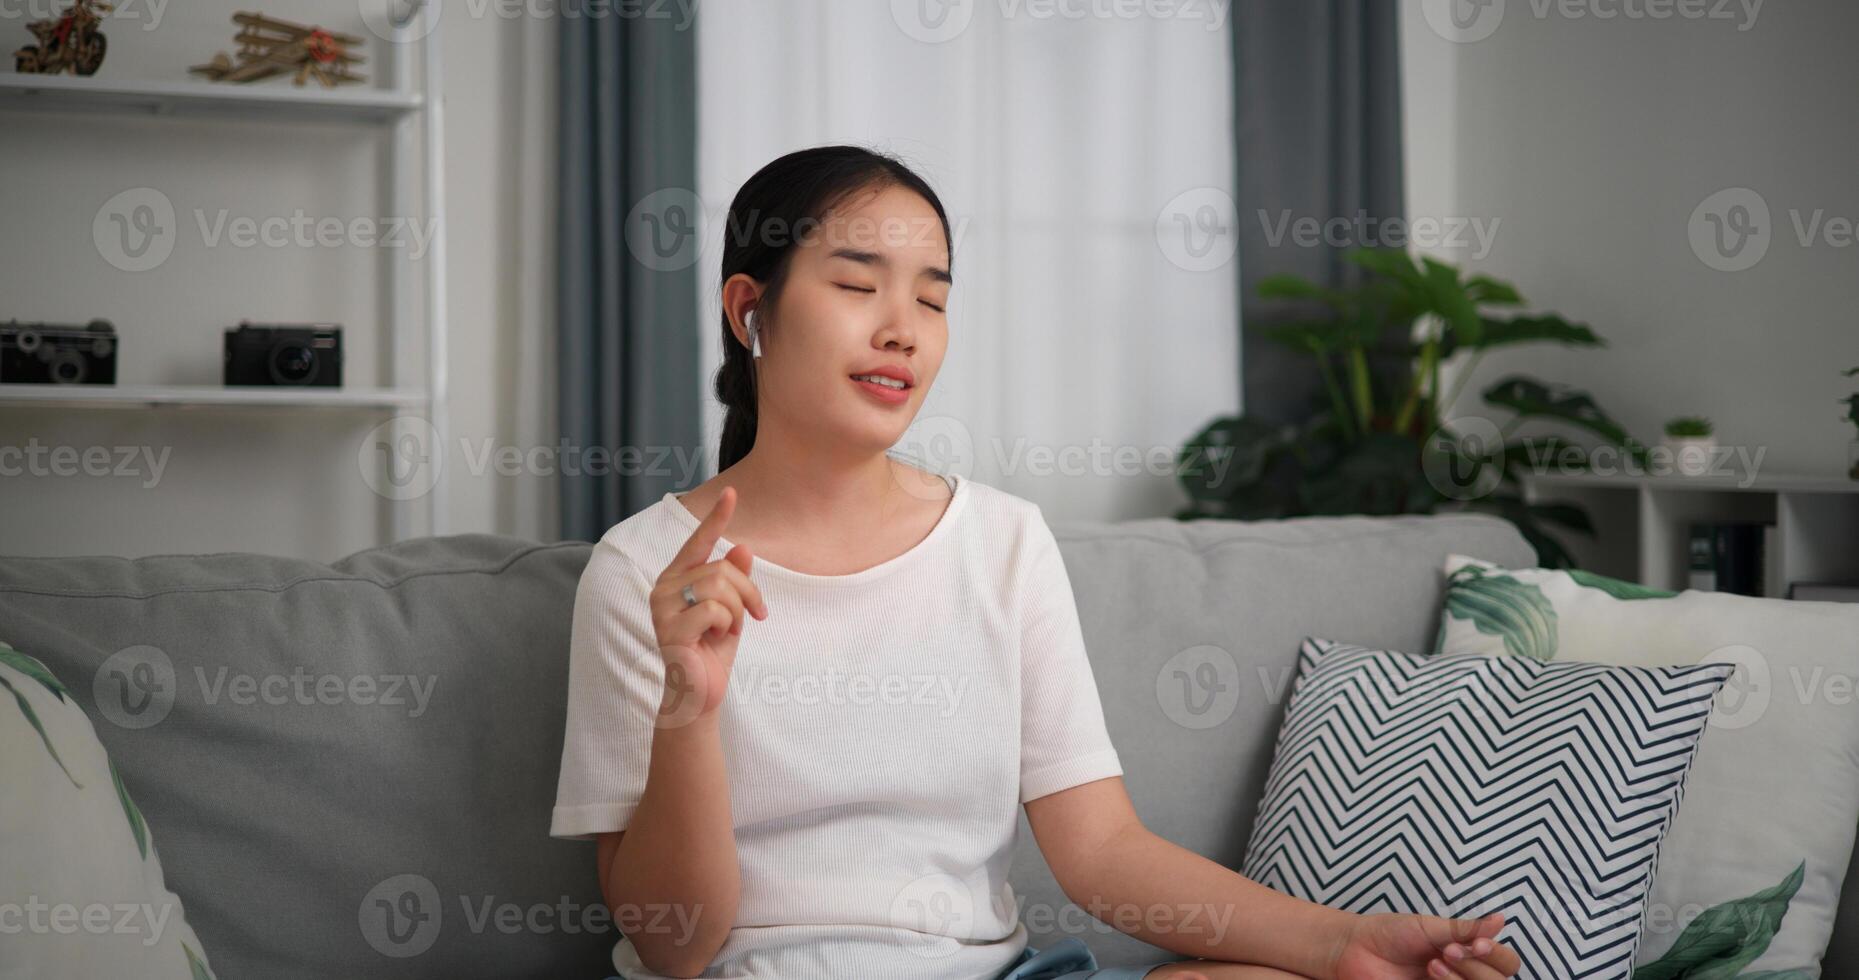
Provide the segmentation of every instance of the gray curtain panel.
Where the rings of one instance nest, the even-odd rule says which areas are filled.
[[[696,258],[701,249],[696,182],[696,62],[694,26],[669,16],[561,17],[559,225],[559,418],[561,438],[583,454],[599,451],[580,475],[561,475],[561,536],[594,541],[608,528],[658,499],[663,493],[700,480],[701,398]]]
[[[1353,283],[1356,267],[1342,260],[1343,247],[1300,244],[1289,228],[1300,219],[1354,218],[1360,211],[1377,220],[1400,217],[1404,209],[1399,81],[1398,6],[1383,0],[1237,0],[1231,12],[1235,97],[1244,413],[1276,424],[1303,419],[1322,397],[1321,383],[1308,356],[1266,342],[1259,328],[1274,319],[1257,298],[1257,282],[1272,275],[1295,274],[1334,287]]]

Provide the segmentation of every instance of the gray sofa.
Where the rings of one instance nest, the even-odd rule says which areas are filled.
[[[327,564],[242,554],[123,558],[0,559],[0,639],[49,663],[90,715],[151,827],[166,871],[222,980],[398,978],[606,978],[615,935],[600,903],[591,844],[547,837],[562,736],[570,607],[589,546],[469,535],[413,540]],[[1232,867],[1240,863],[1292,677],[1297,643],[1307,635],[1420,651],[1429,647],[1444,555],[1454,550],[1512,565],[1532,562],[1532,552],[1507,523],[1461,514],[1431,518],[1303,520],[1252,524],[1150,520],[1111,524],[1054,524],[1073,583],[1108,721],[1140,816],[1159,834]],[[1065,907],[1023,820],[1012,880],[1039,946],[1079,930],[1106,966],[1169,957]],[[1859,969],[1859,901],[1847,900],[1826,976]],[[1217,666],[1213,674],[1182,669],[1181,657]]]

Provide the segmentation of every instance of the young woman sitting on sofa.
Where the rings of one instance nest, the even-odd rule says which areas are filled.
[[[670,493],[605,533],[580,581],[574,615],[566,737],[551,836],[597,840],[598,880],[623,932],[613,960],[622,977],[1096,978],[1283,978],[1495,980],[1518,973],[1519,956],[1495,941],[1502,915],[1473,920],[1397,914],[1357,915],[1281,894],[1148,831],[1135,814],[1108,736],[1062,557],[1037,505],[962,476],[938,476],[890,453],[920,410],[946,354],[953,243],[943,206],[928,184],[898,160],[854,146],[823,146],[781,156],[744,183],[729,210],[721,266],[723,364],[714,387],[728,411],[716,476],[685,494]],[[1034,950],[1007,875],[1021,805],[1054,878],[1073,903],[1120,930],[1189,960],[1102,970],[1077,936]]]

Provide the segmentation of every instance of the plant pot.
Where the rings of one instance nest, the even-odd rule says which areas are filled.
[[[1855,480],[1859,480],[1859,438],[1856,438],[1849,443],[1849,477]]]
[[[1713,437],[1708,436],[1694,437],[1668,437],[1665,444],[1672,453],[1675,469],[1682,476],[1702,476],[1709,472],[1714,462],[1716,445]]]

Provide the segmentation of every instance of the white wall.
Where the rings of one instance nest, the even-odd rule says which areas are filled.
[[[1409,209],[1412,215],[1499,221],[1489,253],[1474,260],[1464,248],[1451,257],[1515,282],[1534,305],[1590,324],[1611,343],[1604,351],[1577,352],[1542,346],[1484,360],[1454,414],[1482,414],[1477,390],[1511,370],[1585,387],[1641,440],[1657,442],[1665,418],[1698,413],[1716,420],[1719,442],[1763,451],[1762,473],[1842,474],[1851,431],[1835,401],[1856,388],[1838,370],[1859,364],[1858,246],[1798,242],[1793,215],[1859,219],[1859,133],[1850,106],[1859,85],[1859,6],[1832,3],[1700,4],[1725,19],[1645,18],[1630,13],[1681,6],[1599,0],[1591,4],[1514,0],[1494,5],[1473,29],[1489,37],[1455,44],[1431,22],[1446,3],[1406,2],[1403,32]],[[1768,252],[1746,271],[1719,271],[1701,259],[1688,234],[1694,211],[1714,192],[1741,187],[1759,193],[1771,211]]]
[[[388,385],[384,264],[414,249],[386,250],[355,244],[266,247],[207,243],[198,221],[294,215],[341,218],[400,217],[382,192],[385,128],[0,112],[0,210],[9,233],[0,242],[0,318],[69,322],[108,317],[121,334],[120,384],[219,384],[221,331],[241,319],[344,323],[348,387]],[[0,447],[121,447],[165,462],[159,473],[144,461],[132,476],[57,475],[12,467],[0,480],[0,554],[126,554],[244,550],[329,559],[378,543],[388,534],[386,504],[365,484],[357,458],[363,436],[388,414],[239,409],[83,410],[0,407]],[[554,21],[498,17],[493,6],[453,4],[443,15],[450,282],[451,446],[460,438],[522,447],[552,444],[552,286],[546,272],[553,247]],[[106,27],[111,47],[99,80],[185,80],[185,68],[231,46],[233,0],[174,3],[128,0]],[[554,533],[554,487],[547,477],[471,475],[456,451],[446,458],[447,531],[492,531],[536,536]],[[126,272],[105,261],[91,231],[100,206],[120,190],[152,187],[173,203],[178,218],[174,253],[152,271]],[[355,3],[305,0],[273,14],[365,36],[369,85],[389,75],[388,46],[369,35]],[[27,39],[21,7],[8,6],[0,31],[7,52]]]

